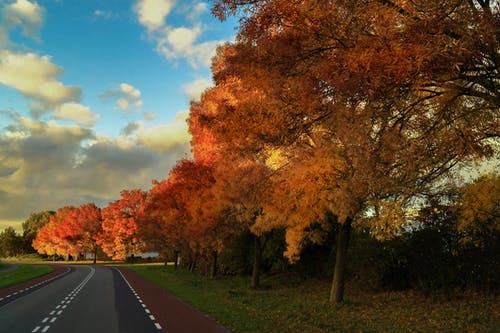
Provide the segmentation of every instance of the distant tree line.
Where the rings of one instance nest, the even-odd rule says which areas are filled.
[[[500,176],[488,174],[467,185],[452,188],[431,198],[407,215],[405,227],[401,229],[398,235],[389,239],[377,236],[370,228],[359,228],[350,235],[351,259],[346,270],[348,280],[367,290],[399,290],[410,289],[426,291],[457,289],[473,289],[497,293],[500,286],[500,223],[499,218],[500,186]],[[196,223],[177,219],[179,211],[175,211],[176,219],[170,221],[172,228],[158,231],[156,223],[150,217],[157,210],[148,211],[160,182],[148,192],[137,191],[122,191],[122,199],[113,202],[102,210],[91,204],[32,214],[23,224],[23,233],[19,236],[12,227],[6,228],[0,235],[0,257],[12,257],[37,251],[53,259],[80,259],[86,253],[100,254],[102,258],[126,259],[127,254],[131,255],[150,250],[160,250],[162,260],[175,262],[194,272],[210,275],[252,275],[254,271],[255,239],[250,230],[239,229],[230,231],[231,237],[227,237],[227,230],[207,236]],[[292,265],[282,254],[286,249],[285,229],[277,229],[267,233],[261,248],[260,273],[270,274],[283,273],[302,278],[325,278],[333,274],[331,263],[336,255],[336,235],[339,231],[335,227],[324,234],[321,242],[309,242],[303,245],[301,258]],[[209,245],[220,235],[218,257]],[[320,224],[311,226],[310,232],[322,232]],[[227,215],[226,223],[230,224],[231,215]],[[163,204],[166,200],[159,200],[155,204]],[[167,214],[175,213],[168,210],[162,210]],[[177,243],[168,240],[177,238]],[[185,222],[192,225],[179,225]]]
[[[0,234],[0,257],[13,257],[24,254],[35,253],[37,252],[32,245],[33,240],[37,237],[38,231],[49,222],[51,216],[56,213],[52,211],[43,211],[36,213],[32,213],[24,223],[23,221],[22,228],[23,232],[20,236],[13,227],[6,227]]]

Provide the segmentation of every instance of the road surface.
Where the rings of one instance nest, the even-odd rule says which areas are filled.
[[[63,275],[39,285],[15,293],[4,297],[0,299],[0,332],[5,333],[80,333],[162,333],[162,329],[148,308],[121,273],[115,268],[95,266],[73,266],[68,268],[68,272]]]

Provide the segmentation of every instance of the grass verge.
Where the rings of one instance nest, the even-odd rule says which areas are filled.
[[[129,265],[128,267],[207,314],[235,332],[308,332],[312,333],[321,332],[497,332],[500,319],[500,307],[497,298],[476,293],[424,296],[418,293],[411,292],[369,293],[360,291],[348,286],[346,292],[346,299],[343,304],[333,305],[328,303],[329,281],[319,280],[296,281],[285,276],[263,277],[261,290],[253,290],[249,288],[249,278],[233,277],[214,280],[171,267],[155,266]]]
[[[12,285],[26,281],[43,275],[53,272],[54,268],[49,266],[35,265],[18,265],[17,269],[2,271],[0,271],[0,288],[4,288]]]

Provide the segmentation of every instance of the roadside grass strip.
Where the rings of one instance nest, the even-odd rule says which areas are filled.
[[[25,288],[14,292],[10,294],[3,297],[0,297],[0,306],[2,306],[18,298],[23,296],[28,293],[43,287],[44,286],[53,281],[60,278],[69,273],[71,269],[70,268],[66,268],[66,272],[50,278],[44,280]]]
[[[132,292],[137,299],[140,305],[141,305],[149,319],[153,322],[154,326],[161,332],[162,328],[160,324],[156,321],[156,319],[151,313],[138,294],[134,289],[129,282],[121,272],[119,269],[113,268],[117,270]]]
[[[327,301],[331,285],[331,279],[305,279],[288,274],[263,275],[261,280],[262,288],[252,290],[249,285],[250,278],[246,276],[227,276],[216,279],[195,274],[181,268],[166,267],[159,263],[157,266],[133,265],[128,266],[152,282],[180,298],[221,323],[231,331],[240,333],[263,332],[270,333],[293,332],[321,333],[370,332],[374,333],[399,332],[425,333],[430,332],[499,332],[500,310],[498,295],[467,291],[437,291],[429,295],[411,290],[405,291],[366,291],[367,287],[351,281],[346,285],[346,298],[342,304],[332,304]]]
[[[45,265],[15,265],[18,266],[14,269],[6,269],[0,272],[0,289],[8,287],[23,282],[48,274],[54,271],[53,267]]]
[[[61,315],[71,302],[93,276],[95,274],[95,270],[93,267],[89,267],[91,271],[89,273],[63,300],[50,312],[48,316],[41,320],[41,324],[35,327],[31,332],[34,333],[40,332],[43,333],[47,332],[50,328],[50,324],[54,323],[60,315]]]

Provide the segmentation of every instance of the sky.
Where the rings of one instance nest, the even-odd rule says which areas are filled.
[[[189,136],[186,123],[190,100],[197,100],[203,90],[211,85],[210,61],[218,44],[234,40],[236,20],[221,22],[210,14],[210,3],[199,0],[0,0],[0,231],[9,224],[19,230],[30,213],[93,202],[102,207],[119,198],[121,190],[138,188],[149,189],[153,180],[165,179],[172,166],[181,158],[190,157]]]

